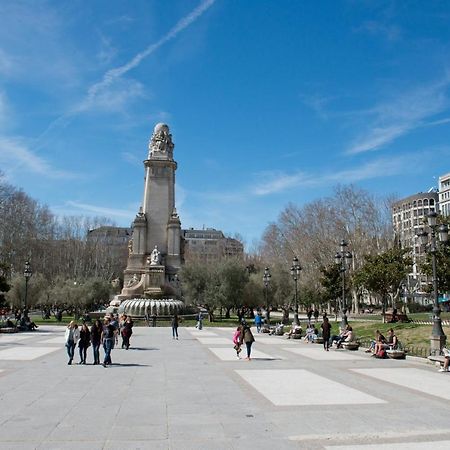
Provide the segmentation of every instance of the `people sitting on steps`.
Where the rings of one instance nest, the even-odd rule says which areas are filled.
[[[377,342],[386,343],[387,341],[383,334],[377,329],[375,333],[375,339],[373,340],[371,340],[370,347],[364,352],[368,353],[372,353],[375,354],[375,349]]]

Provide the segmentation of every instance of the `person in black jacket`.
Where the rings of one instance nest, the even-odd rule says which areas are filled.
[[[90,331],[86,323],[83,323],[80,330],[80,338],[78,344],[80,357],[80,361],[79,364],[86,364],[86,362],[87,350],[91,343],[90,332]]]
[[[92,364],[96,365],[100,365],[100,354],[99,349],[101,344],[102,326],[101,322],[97,318],[91,328],[91,340],[93,348],[94,363]]]
[[[178,333],[179,319],[177,314],[174,314],[171,322],[173,339],[177,339],[178,341]]]

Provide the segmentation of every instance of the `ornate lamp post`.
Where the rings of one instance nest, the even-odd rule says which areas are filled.
[[[345,291],[345,274],[348,267],[349,266],[353,256],[349,251],[346,251],[348,244],[345,240],[342,240],[340,244],[340,252],[337,252],[335,256],[335,261],[340,267],[340,271],[342,274],[342,290],[341,307],[342,317],[341,324],[341,328],[345,328],[348,323],[346,313],[347,313],[347,309]]]
[[[268,297],[268,289],[270,281],[271,275],[268,267],[267,266],[264,270],[264,271],[263,279],[265,291],[264,289],[265,294],[266,312],[266,324],[269,325],[270,323],[270,315]]]
[[[299,325],[298,310],[298,279],[302,268],[299,264],[299,259],[295,256],[293,259],[292,267],[291,267],[290,271],[295,284],[295,302],[294,323],[295,325]]]
[[[418,234],[421,244],[425,246],[429,243],[429,252],[432,258],[432,278],[434,303],[433,314],[433,326],[431,336],[431,355],[439,355],[446,342],[446,336],[443,330],[440,316],[441,312],[438,296],[438,282],[436,260],[437,245],[436,232],[438,231],[440,242],[447,242],[448,238],[448,226],[444,224],[439,226],[437,223],[437,212],[430,212],[427,217],[430,230],[430,242],[429,240],[427,231],[422,230]]]
[[[23,274],[25,278],[25,291],[24,300],[23,315],[25,318],[28,314],[27,307],[27,300],[28,282],[32,275],[32,271],[31,269],[30,262],[27,260],[25,263],[24,273]]]

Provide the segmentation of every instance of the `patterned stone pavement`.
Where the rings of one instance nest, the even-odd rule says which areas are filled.
[[[135,328],[131,350],[113,349],[113,367],[68,365],[63,342],[64,327],[40,327],[37,332],[0,336],[0,449],[274,449],[382,450],[395,449],[441,449],[450,447],[450,403],[450,374],[438,373],[434,366],[413,359],[404,361],[376,360],[364,353],[339,350],[324,352],[321,346],[267,335],[256,335],[252,360],[238,359],[232,347],[233,329],[221,328],[192,329],[180,328],[180,340],[172,340],[170,328]]]

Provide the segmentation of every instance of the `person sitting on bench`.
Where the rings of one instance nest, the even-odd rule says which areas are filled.
[[[333,344],[333,342],[336,342],[337,346],[338,349],[340,345],[347,337],[348,333],[349,325],[347,324],[345,328],[346,329],[343,329],[339,335],[333,335],[330,339],[330,346],[334,345]]]
[[[450,361],[450,350],[444,347],[442,350],[445,359],[444,360],[443,368],[442,366],[439,370],[439,372],[447,372],[449,371]]]

